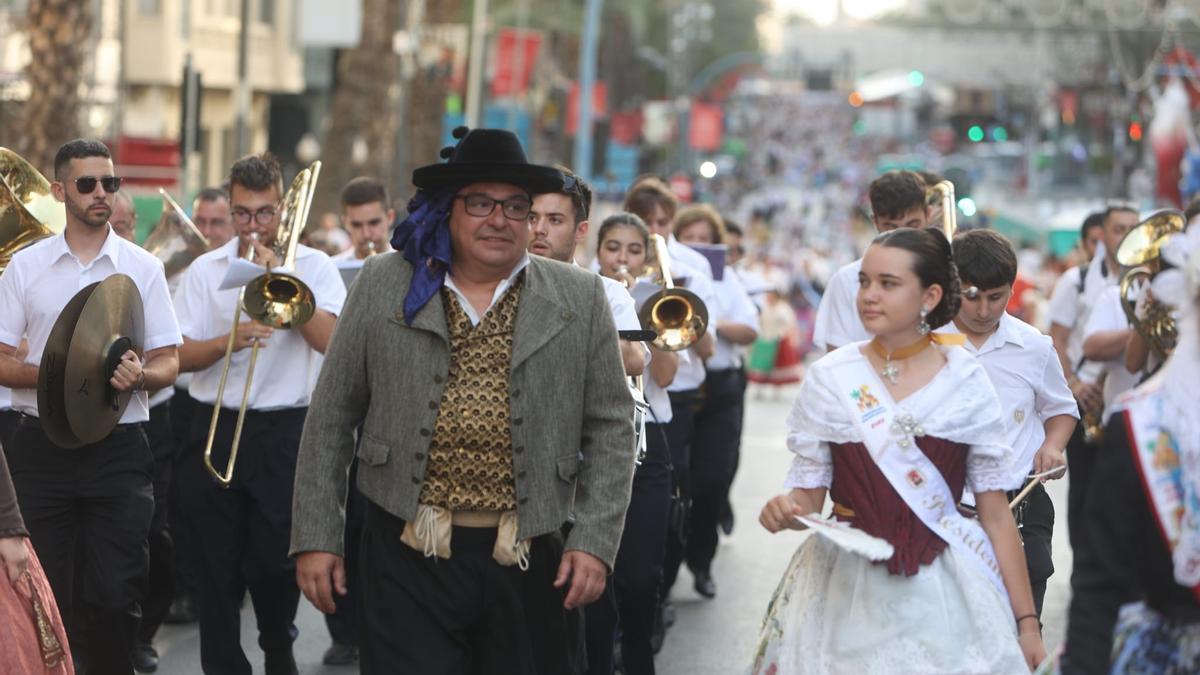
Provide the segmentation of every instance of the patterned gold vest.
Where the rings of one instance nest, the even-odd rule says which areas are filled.
[[[442,395],[431,443],[426,474],[419,499],[420,503],[456,511],[510,511],[516,509],[515,482],[513,472],[509,396],[514,327],[518,304],[524,284],[524,273],[521,273],[500,300],[485,313],[477,326],[473,326],[454,293],[445,287],[441,291],[449,332],[451,358],[447,383]]]

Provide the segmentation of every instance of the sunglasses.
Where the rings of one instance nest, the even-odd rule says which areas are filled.
[[[105,192],[110,194],[118,192],[120,188],[122,179],[116,176],[105,176],[101,177],[89,176],[81,176],[74,180],[77,191],[81,194],[90,194],[95,190],[98,184],[102,186]]]

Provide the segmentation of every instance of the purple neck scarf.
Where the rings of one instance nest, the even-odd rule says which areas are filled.
[[[443,286],[451,258],[451,243],[449,229],[449,218],[457,188],[444,188],[433,193],[420,189],[408,204],[408,216],[395,230],[391,243],[394,250],[402,252],[403,257],[413,265],[412,280],[403,304],[404,322],[410,326],[416,315]]]

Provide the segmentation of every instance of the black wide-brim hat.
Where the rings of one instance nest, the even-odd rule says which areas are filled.
[[[532,194],[559,192],[564,188],[564,176],[557,168],[529,163],[518,138],[513,132],[501,129],[470,129],[459,127],[453,131],[454,138],[459,139],[457,145],[444,147],[440,155],[449,161],[420,167],[413,171],[413,183],[418,189],[435,190],[447,187],[457,187],[479,182],[491,182],[511,184],[526,189]]]

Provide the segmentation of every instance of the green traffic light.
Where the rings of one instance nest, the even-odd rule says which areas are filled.
[[[981,142],[985,137],[985,133],[981,126],[977,125],[972,125],[967,132],[968,139],[973,142]]]
[[[1004,126],[998,126],[992,129],[992,140],[999,142],[1003,142],[1008,140],[1008,136],[1007,131]]]
[[[908,75],[908,81],[911,86],[916,87],[922,86],[925,80],[925,77],[921,71],[917,70],[912,70]]]

